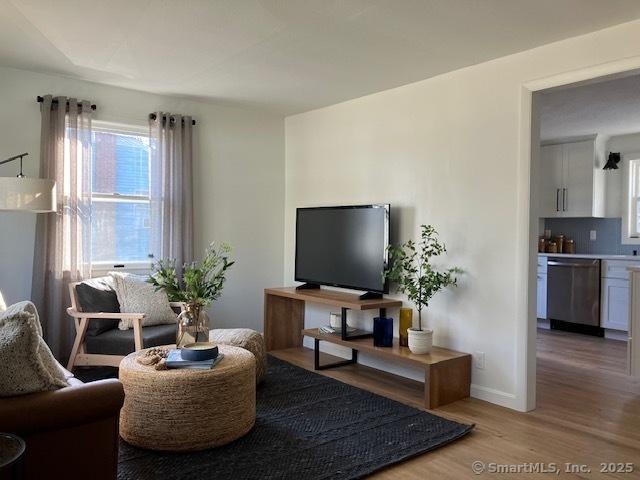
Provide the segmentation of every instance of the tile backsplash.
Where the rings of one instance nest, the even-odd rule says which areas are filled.
[[[623,245],[621,242],[621,218],[548,218],[544,220],[545,230],[551,230],[552,236],[562,234],[575,240],[576,253],[595,254],[624,255],[633,255],[634,250],[640,252],[640,245]],[[590,230],[596,230],[596,241],[590,240]]]

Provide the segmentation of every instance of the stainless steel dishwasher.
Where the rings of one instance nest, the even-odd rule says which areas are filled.
[[[567,258],[549,257],[547,275],[547,315],[554,328],[554,321],[565,322],[570,326],[580,327],[584,326],[584,333],[603,334],[600,325],[600,259]]]

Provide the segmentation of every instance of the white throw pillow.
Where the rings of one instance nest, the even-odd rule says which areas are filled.
[[[177,315],[171,308],[166,294],[162,291],[156,291],[154,286],[147,282],[147,278],[142,276],[127,273],[117,272],[110,272],[109,274],[114,280],[114,285],[120,308],[120,313],[144,313],[145,317],[141,325],[146,326],[164,324],[171,324],[177,322]],[[133,321],[126,319],[121,319],[118,327],[121,331],[133,328]]]
[[[42,331],[37,311],[33,303],[26,301],[9,306],[5,311],[0,313],[0,397],[6,397],[36,392],[53,390],[68,386],[66,372],[56,360],[42,337]]]

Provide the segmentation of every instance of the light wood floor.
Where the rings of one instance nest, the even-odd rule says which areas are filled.
[[[565,463],[590,465],[591,473],[571,474],[561,473],[560,478],[640,478],[640,382],[625,375],[626,343],[564,332],[540,330],[538,334],[537,410],[527,413],[520,413],[476,399],[468,399],[450,404],[433,412],[456,421],[476,424],[476,429],[468,436],[450,445],[377,473],[370,478],[378,479],[503,478],[558,478],[550,474],[485,474],[477,476],[472,473],[471,464],[475,461],[502,464],[515,464],[540,462],[555,463],[563,470]],[[359,365],[323,371],[322,374],[421,408],[422,384]],[[313,369],[313,353],[311,349],[301,348],[271,352],[275,356],[308,369]],[[634,473],[600,474],[600,462],[635,462]],[[326,355],[322,361],[336,359]]]

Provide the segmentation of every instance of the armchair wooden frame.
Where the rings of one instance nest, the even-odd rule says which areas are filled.
[[[117,313],[95,312],[84,312],[80,307],[77,296],[76,287],[80,282],[69,283],[71,303],[71,307],[67,308],[67,312],[74,320],[76,331],[76,336],[68,362],[67,368],[70,372],[76,366],[109,366],[118,367],[124,355],[94,354],[86,353],[85,344],[86,333],[90,321],[101,319],[128,319],[132,320],[133,326],[135,351],[143,349],[142,322],[146,315],[142,313]],[[182,310],[184,305],[180,302],[170,302],[170,306]]]

